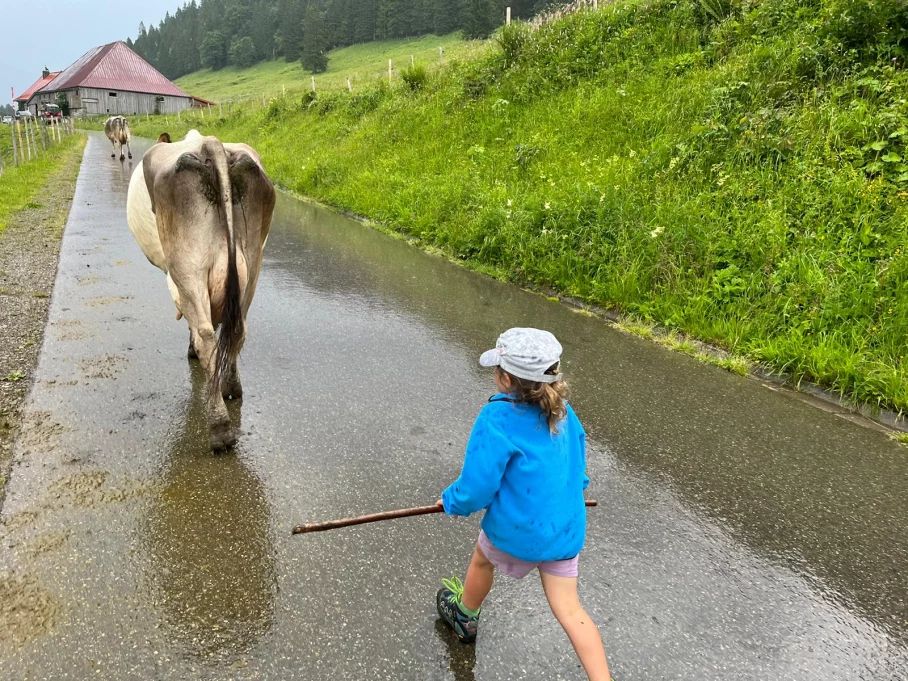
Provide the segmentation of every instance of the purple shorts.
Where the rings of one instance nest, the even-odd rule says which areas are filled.
[[[536,568],[545,573],[559,577],[578,577],[579,554],[572,558],[552,561],[530,562],[519,559],[496,548],[491,542],[482,529],[478,539],[478,546],[485,557],[494,565],[495,569],[509,576],[520,579]]]

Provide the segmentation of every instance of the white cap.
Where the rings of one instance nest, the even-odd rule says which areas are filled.
[[[480,366],[489,367],[499,366],[504,370],[516,377],[532,381],[550,383],[561,380],[562,374],[550,374],[544,373],[551,367],[559,363],[563,347],[550,332],[538,329],[517,327],[509,329],[500,335],[495,348],[485,352],[479,357]]]

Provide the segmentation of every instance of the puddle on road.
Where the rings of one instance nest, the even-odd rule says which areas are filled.
[[[188,404],[185,424],[170,442],[158,493],[152,498],[145,522],[141,550],[147,557],[146,585],[174,644],[186,654],[208,660],[219,659],[234,661],[236,656],[249,650],[272,625],[277,582],[269,503],[263,485],[237,452],[213,456],[208,449],[207,388],[202,370],[194,363],[192,369],[193,391]]]

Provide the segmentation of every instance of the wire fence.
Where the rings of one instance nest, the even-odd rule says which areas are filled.
[[[18,167],[46,156],[53,147],[59,144],[67,137],[75,133],[72,118],[42,118],[22,117],[4,125],[7,129],[0,137],[0,176],[11,167]]]

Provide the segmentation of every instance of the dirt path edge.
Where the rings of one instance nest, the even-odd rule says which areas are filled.
[[[0,233],[0,509],[2,509],[12,456],[12,449],[20,427],[22,405],[32,384],[42,342],[56,275],[62,237],[74,194],[77,179],[85,148],[84,142],[65,156],[38,195],[27,207],[12,216],[6,229]]]

